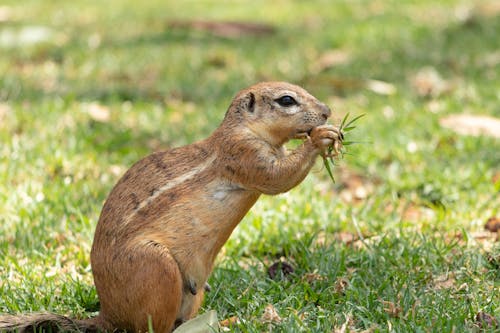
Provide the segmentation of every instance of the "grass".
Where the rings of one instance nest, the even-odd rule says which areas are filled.
[[[322,157],[324,166],[327,172],[333,183],[335,183],[335,179],[332,171],[333,167],[336,163],[335,158],[342,159],[347,153],[346,147],[359,142],[345,140],[345,136],[349,132],[355,129],[354,123],[359,119],[364,116],[364,114],[357,116],[352,119],[348,121],[349,117],[349,113],[347,113],[342,120],[338,126],[339,131],[340,130],[342,142],[342,147],[335,147],[334,145],[330,145],[324,153]]]
[[[0,22],[0,286],[0,312],[51,311],[85,318],[96,313],[99,307],[89,264],[89,250],[100,209],[113,184],[132,163],[152,151],[182,145],[207,136],[219,124],[233,95],[243,87],[261,80],[285,80],[300,84],[331,106],[338,123],[348,111],[353,115],[366,114],[352,134],[353,141],[367,141],[371,144],[353,145],[349,155],[333,171],[337,184],[332,184],[320,160],[304,183],[285,195],[261,198],[231,237],[217,261],[203,309],[217,309],[220,319],[236,316],[241,321],[230,329],[236,332],[329,332],[337,330],[389,332],[439,332],[496,331],[495,325],[478,322],[478,313],[500,319],[500,251],[493,235],[477,236],[488,218],[500,215],[499,185],[492,180],[500,171],[499,139],[459,135],[438,125],[441,116],[462,112],[500,117],[499,104],[500,78],[498,68],[500,14],[494,1],[307,1],[242,1],[229,5],[216,2],[115,1],[4,1],[0,7],[4,17]],[[221,38],[205,32],[166,28],[169,20],[192,19],[262,21],[278,28],[274,35]],[[422,95],[412,82],[422,68],[433,68],[450,88]],[[33,45],[12,45],[6,36],[31,26],[50,28],[47,39]],[[293,274],[270,280],[266,269],[277,260],[284,260],[294,267]],[[267,304],[272,304],[282,320],[266,323],[261,319]],[[345,58],[330,66],[320,60],[333,49]],[[388,82],[393,91],[369,89],[368,80]]]

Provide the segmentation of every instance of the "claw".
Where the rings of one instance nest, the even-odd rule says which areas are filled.
[[[340,153],[341,146],[341,142],[339,141],[335,141],[333,145],[335,151],[337,155]]]
[[[327,153],[329,154],[325,154],[324,157],[330,158],[334,158],[338,156],[338,153]]]

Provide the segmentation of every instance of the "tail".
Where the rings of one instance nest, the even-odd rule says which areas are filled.
[[[32,313],[34,314],[18,315],[0,315],[0,333],[37,333],[42,332],[46,333],[67,332],[83,332],[88,333],[101,332],[105,331],[98,323],[97,317],[84,320],[71,319],[65,316],[48,313]]]

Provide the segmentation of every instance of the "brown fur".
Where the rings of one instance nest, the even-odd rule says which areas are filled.
[[[339,140],[339,130],[329,125],[323,125],[331,111],[302,88],[284,82],[264,82],[237,93],[220,127],[207,139],[182,147],[152,154],[132,166],[119,181],[110,194],[104,206],[97,226],[91,254],[91,262],[101,310],[94,323],[105,330],[122,329],[135,332],[146,332],[150,317],[155,332],[170,332],[176,325],[195,316],[203,298],[204,287],[217,254],[232,232],[261,194],[276,194],[288,191],[305,179],[317,156],[331,143]],[[290,139],[298,136],[307,137],[303,144],[292,152],[286,152],[282,145]],[[284,95],[291,95],[300,105],[288,107],[280,106],[275,100]]]

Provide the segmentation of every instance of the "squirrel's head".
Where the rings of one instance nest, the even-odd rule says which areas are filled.
[[[308,133],[315,127],[324,124],[331,113],[329,107],[318,100],[301,87],[285,82],[262,82],[243,90],[237,94],[226,114],[224,122],[229,122],[234,126],[234,122],[248,128],[260,137],[272,144],[279,145],[293,138],[302,136]]]

